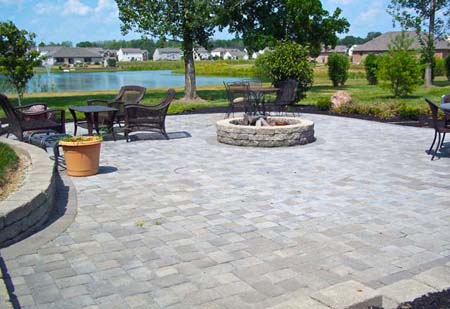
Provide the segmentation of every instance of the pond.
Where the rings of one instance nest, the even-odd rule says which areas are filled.
[[[27,92],[47,92],[82,91],[105,90],[119,89],[123,85],[139,85],[148,88],[164,88],[184,86],[184,74],[175,74],[168,70],[152,70],[150,71],[131,71],[109,72],[69,73],[35,74],[28,84]],[[196,80],[198,86],[215,85],[220,85],[224,82],[230,82],[242,79],[233,77],[221,77],[197,76]],[[5,77],[0,74],[0,85],[4,83]],[[9,92],[8,89],[0,89],[1,92]]]

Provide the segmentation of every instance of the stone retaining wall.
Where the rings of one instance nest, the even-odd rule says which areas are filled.
[[[238,125],[242,118],[234,118],[221,120],[216,123],[217,133],[217,138],[219,142],[232,145],[243,146],[266,147],[276,147],[300,145],[306,144],[315,141],[314,132],[314,123],[310,120],[288,117],[268,117],[268,122],[285,122],[289,124],[284,126],[265,126],[261,127]]]
[[[54,204],[55,192],[55,173],[57,172],[55,162],[50,159],[46,152],[36,146],[0,137],[0,141],[10,145],[18,152],[25,154],[30,160],[30,164],[26,173],[24,181],[21,187],[15,192],[2,201],[0,201],[0,248],[8,246],[28,236],[33,233],[47,220],[48,216],[51,211]]]

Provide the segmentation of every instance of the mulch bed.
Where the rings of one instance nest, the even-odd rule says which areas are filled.
[[[439,292],[428,293],[411,301],[405,302],[399,305],[396,309],[446,309],[450,308],[450,288]],[[381,307],[372,307],[372,309],[384,309]]]
[[[418,127],[429,127],[431,119],[426,115],[420,115],[419,119],[415,120],[403,119],[398,116],[392,118],[386,119],[381,119],[374,116],[369,115],[353,114],[340,114],[334,113],[330,111],[324,111],[320,110],[314,105],[298,105],[296,108],[296,112],[307,114],[308,113],[319,114],[339,117],[343,117],[366,120],[409,126]],[[194,110],[185,112],[184,114],[194,114],[217,113],[221,113],[225,114],[227,111],[227,107],[222,106],[220,107],[198,108]]]

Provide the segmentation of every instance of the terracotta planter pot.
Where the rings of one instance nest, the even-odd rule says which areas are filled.
[[[88,137],[75,137],[70,141],[60,141],[59,143],[63,148],[67,170],[67,174],[70,176],[80,177],[85,176],[89,176],[97,174],[99,169],[99,162],[101,145],[102,139],[99,137],[86,136]]]

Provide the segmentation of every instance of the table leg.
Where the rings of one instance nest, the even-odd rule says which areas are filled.
[[[97,133],[98,136],[100,132],[99,131],[99,122],[98,120],[99,114],[98,112],[94,112],[93,115],[93,120],[94,118],[93,122],[95,129]]]
[[[93,125],[92,121],[93,121],[92,117],[92,113],[88,112],[85,112],[85,117],[87,122],[88,130],[88,135],[91,136],[93,135]]]

